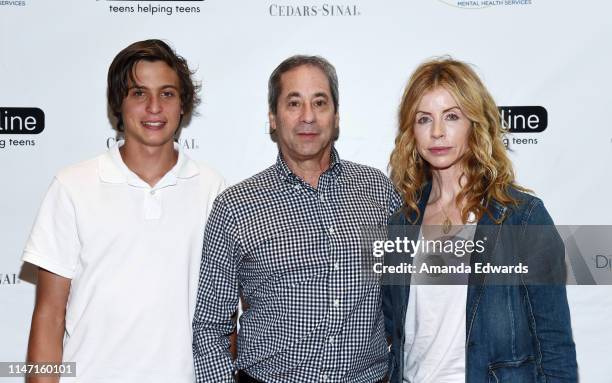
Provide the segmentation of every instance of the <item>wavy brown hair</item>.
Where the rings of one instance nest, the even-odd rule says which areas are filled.
[[[423,96],[437,87],[442,87],[452,95],[463,113],[470,120],[472,128],[468,140],[468,150],[462,160],[463,176],[466,181],[456,199],[457,207],[464,203],[461,213],[463,222],[467,222],[470,212],[480,219],[487,210],[488,203],[493,200],[503,204],[515,204],[519,202],[508,193],[509,186],[522,191],[530,191],[516,184],[513,168],[503,141],[506,130],[502,124],[496,103],[477,75],[468,64],[446,57],[425,61],[413,73],[404,91],[399,111],[399,126],[390,160],[391,179],[402,195],[408,217],[414,212],[418,221],[420,215],[417,204],[420,198],[423,186],[431,180],[431,172],[429,164],[423,160],[417,150],[414,132],[417,109]]]
[[[121,109],[122,104],[128,92],[130,82],[136,83],[134,76],[134,68],[137,63],[144,60],[149,62],[162,61],[175,71],[179,80],[179,90],[182,110],[181,121],[184,115],[189,115],[200,102],[198,94],[201,85],[192,78],[195,72],[190,70],[186,60],[175,52],[168,44],[161,40],[155,39],[134,42],[116,55],[109,68],[107,79],[107,100],[110,109],[117,120],[116,130],[120,132],[124,131]]]

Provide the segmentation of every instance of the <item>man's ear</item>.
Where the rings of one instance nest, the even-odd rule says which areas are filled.
[[[333,140],[336,141],[339,137],[339,113],[336,112],[335,117],[335,124],[334,129]]]
[[[275,132],[277,127],[275,114],[270,111],[268,114],[269,122],[269,126],[270,130],[269,133],[271,134]]]

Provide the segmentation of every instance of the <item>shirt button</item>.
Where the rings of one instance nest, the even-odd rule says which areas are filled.
[[[321,377],[322,381],[325,382],[328,380],[328,376],[325,374],[324,373]]]
[[[335,337],[331,336],[328,338],[328,342],[331,344],[335,343],[334,342],[334,338]]]
[[[155,195],[156,191],[155,190],[151,190],[150,193],[151,195]]]
[[[332,227],[331,226],[328,230],[329,234],[333,235],[335,232],[334,228]]]
[[[340,306],[340,301],[339,299],[335,299],[333,302],[333,306],[337,308],[338,307]]]
[[[335,271],[338,271],[340,268],[340,266],[338,262],[335,262],[333,266]]]
[[[324,195],[321,194],[319,197],[319,198],[322,203],[325,199]]]

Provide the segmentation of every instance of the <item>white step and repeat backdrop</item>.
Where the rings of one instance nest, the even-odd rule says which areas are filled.
[[[57,169],[103,152],[114,139],[105,101],[107,67],[116,53],[131,42],[151,38],[166,39],[192,65],[203,84],[203,102],[179,141],[192,157],[208,162],[234,184],[273,163],[277,151],[267,132],[267,77],[281,60],[296,53],[324,55],[336,66],[340,80],[340,110],[341,132],[337,146],[342,157],[386,170],[396,127],[396,113],[401,93],[411,71],[424,59],[445,54],[473,63],[499,104],[508,107],[506,114],[516,132],[507,140],[520,182],[538,193],[559,225],[612,225],[611,193],[612,133],[610,110],[612,82],[611,3],[603,1],[509,0],[484,1],[420,0],[327,0],[194,0],[190,1],[34,0],[0,1],[0,278],[0,361],[24,361],[35,288],[19,259],[41,199]],[[612,366],[609,362],[612,339],[612,286],[569,286],[569,294],[582,383],[612,382]],[[22,127],[9,117],[19,112],[24,118]],[[15,111],[15,107],[41,109]]]

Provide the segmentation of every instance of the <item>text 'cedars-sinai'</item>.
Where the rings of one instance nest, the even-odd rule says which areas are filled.
[[[319,5],[282,5],[273,3],[269,7],[269,12],[270,16],[286,16],[290,17],[295,16],[303,16],[307,17],[322,16],[359,16],[361,13],[356,4],[350,5],[328,4],[327,3]]]

